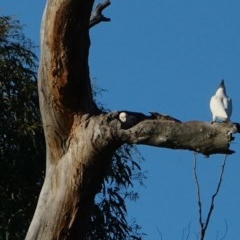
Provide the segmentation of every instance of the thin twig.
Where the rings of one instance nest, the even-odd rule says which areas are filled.
[[[227,155],[225,155],[221,168],[219,179],[215,193],[212,195],[211,202],[207,216],[205,224],[204,223],[202,220],[202,206],[200,194],[200,189],[199,182],[197,176],[197,172],[196,167],[197,169],[196,158],[196,154],[194,154],[194,176],[197,188],[198,207],[199,215],[200,233],[200,240],[203,240],[205,236],[206,231],[208,227],[209,223],[214,207],[215,199],[219,192],[221,185],[224,172],[226,163]]]
[[[219,240],[224,240],[228,232],[228,226],[226,220],[225,222],[225,231],[223,237]]]
[[[188,230],[183,230],[182,236],[182,240],[188,240],[190,235],[190,229],[191,223],[189,223],[187,229]],[[185,231],[187,233],[185,238]]]
[[[158,227],[159,226],[156,226],[158,234],[160,235],[160,240],[162,240],[163,239],[162,234]]]
[[[90,18],[89,27],[90,28],[96,25],[101,22],[108,22],[112,19],[105,17],[102,13],[102,11],[111,4],[110,0],[105,0],[105,2],[101,3],[98,4],[92,14]]]
[[[197,197],[198,207],[199,217],[200,233],[200,239],[203,240],[202,235],[204,235],[203,230],[204,232],[204,224],[202,220],[202,205],[201,200],[200,187],[197,175],[197,164],[196,155],[194,152],[194,177],[196,185],[197,191]]]
[[[221,186],[222,180],[223,175],[225,167],[227,156],[228,155],[225,155],[222,166],[221,165],[221,170],[218,183],[217,188],[215,192],[212,196],[211,203],[207,217],[205,225],[205,232],[208,226],[211,215],[214,208],[214,203],[215,199],[219,192]]]

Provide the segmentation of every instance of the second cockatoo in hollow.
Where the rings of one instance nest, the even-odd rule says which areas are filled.
[[[210,108],[213,116],[212,117],[212,122],[216,122],[217,118],[219,121],[228,122],[229,123],[232,112],[232,102],[231,98],[228,97],[226,93],[226,89],[224,84],[224,80],[222,80],[214,96],[211,97],[210,104]]]

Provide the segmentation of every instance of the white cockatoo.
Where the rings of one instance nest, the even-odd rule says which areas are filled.
[[[210,108],[213,116],[212,118],[212,122],[215,122],[216,120],[217,119],[226,122],[230,121],[230,117],[232,113],[232,99],[227,96],[225,87],[224,82],[224,80],[222,80],[214,96],[211,97],[210,104]]]

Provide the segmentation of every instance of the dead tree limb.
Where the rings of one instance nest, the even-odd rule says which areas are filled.
[[[235,151],[230,150],[229,147],[230,142],[235,138],[231,135],[238,132],[238,125],[230,123],[218,123],[212,124],[205,122],[196,121],[182,122],[171,117],[158,114],[159,115],[152,115],[149,117],[139,113],[126,112],[128,119],[119,126],[117,133],[118,137],[127,143],[132,144],[141,144],[174,149],[186,149],[201,153],[207,156],[213,154],[219,153],[226,154],[231,154]],[[109,114],[111,115],[120,118],[121,118],[121,112]]]
[[[112,19],[106,17],[102,14],[103,10],[111,4],[112,3],[108,0],[104,1],[106,2],[100,3],[98,4],[92,14],[90,20],[89,24],[89,28],[91,28],[96,25],[100,23],[101,22],[108,22]]]
[[[207,229],[213,212],[215,201],[215,199],[219,192],[222,182],[222,180],[225,168],[227,157],[227,155],[225,155],[221,168],[221,169],[218,182],[217,187],[213,195],[212,196],[210,205],[205,222],[203,221],[202,212],[202,205],[201,196],[200,187],[197,175],[197,164],[196,155],[194,155],[194,177],[196,185],[197,191],[198,207],[199,219],[200,231],[199,240],[204,240]]]

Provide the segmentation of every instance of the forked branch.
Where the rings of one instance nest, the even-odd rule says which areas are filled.
[[[226,163],[227,155],[225,155],[221,168],[221,172],[220,173],[218,182],[216,190],[212,196],[210,205],[205,223],[203,222],[202,211],[202,205],[201,196],[200,187],[197,175],[197,165],[196,154],[194,154],[194,177],[196,185],[197,191],[198,205],[199,221],[200,229],[200,233],[199,240],[204,240],[205,235],[213,212],[215,201],[215,199],[219,192],[221,185]]]
[[[103,10],[111,4],[112,3],[108,0],[104,1],[106,2],[100,3],[98,4],[92,14],[90,20],[89,24],[89,28],[90,28],[96,25],[101,22],[108,22],[112,19],[106,17],[102,14]]]

